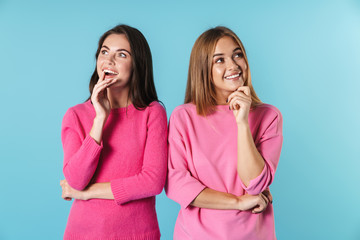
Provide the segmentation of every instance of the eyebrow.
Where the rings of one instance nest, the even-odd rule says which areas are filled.
[[[131,57],[131,54],[128,50],[124,49],[118,49],[115,51],[119,52],[123,51],[127,52]],[[104,45],[100,48],[107,48],[105,49],[110,50],[110,48],[105,45]]]
[[[225,55],[222,53],[215,53],[213,56],[213,57]],[[233,53],[239,50],[242,51],[240,47],[236,48],[233,50]]]

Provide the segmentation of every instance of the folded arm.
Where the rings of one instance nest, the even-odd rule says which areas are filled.
[[[102,149],[102,145],[97,143],[89,134],[85,135],[74,113],[71,109],[67,111],[64,117],[62,125],[61,137],[63,145],[64,155],[64,160],[63,173],[69,184],[74,188],[78,190],[83,190],[89,183],[93,176],[97,167],[100,155]]]

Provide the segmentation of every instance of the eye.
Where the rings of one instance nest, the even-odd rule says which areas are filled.
[[[107,50],[101,50],[101,54],[104,55],[108,54]]]
[[[234,54],[234,57],[237,58],[243,58],[244,56],[242,52],[238,52]]]
[[[120,52],[118,55],[118,57],[125,58],[127,57],[125,53]]]
[[[223,63],[224,62],[224,58],[217,58],[216,60],[215,58],[215,63]]]

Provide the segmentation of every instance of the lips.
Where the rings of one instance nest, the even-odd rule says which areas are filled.
[[[223,77],[227,80],[238,80],[242,74],[242,72],[237,73],[233,74],[232,74],[225,77]]]
[[[112,77],[118,75],[119,73],[113,70],[109,69],[103,69],[103,71],[105,74],[105,76],[111,76]]]

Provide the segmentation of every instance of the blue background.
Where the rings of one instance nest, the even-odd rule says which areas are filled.
[[[281,110],[284,120],[284,141],[282,154],[274,183],[271,188],[274,198],[277,239],[360,239],[359,143],[360,63],[360,1],[351,0],[337,1],[180,1],[32,1],[0,0],[0,134],[0,239],[61,239],[71,204],[61,199],[62,159],[63,155],[60,137],[60,130],[62,118],[67,108],[83,101],[88,97],[88,83],[95,64],[94,56],[99,38],[103,33],[117,24],[124,23],[138,28],[146,37],[152,50],[156,85],[159,97],[166,105],[168,116],[175,107],[183,102],[190,51],[197,37],[208,28],[220,25],[228,26],[236,32],[242,40],[247,51],[254,87],[263,102],[273,104]],[[173,229],[179,207],[162,193],[157,199],[157,207],[162,239],[172,239]]]

